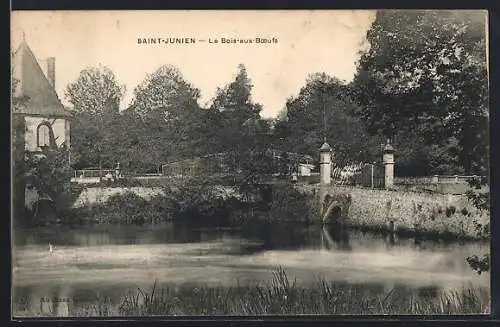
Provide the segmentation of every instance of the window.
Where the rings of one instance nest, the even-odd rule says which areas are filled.
[[[37,131],[37,143],[38,147],[42,148],[51,146],[50,145],[50,136],[51,128],[47,124],[43,123],[38,126]]]

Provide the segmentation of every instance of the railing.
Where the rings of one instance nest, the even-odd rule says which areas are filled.
[[[105,169],[99,170],[101,169],[84,169],[82,170],[75,170],[73,174],[74,179],[75,178],[93,178],[102,176],[103,177],[108,174],[112,174],[112,175],[116,174],[114,169]]]
[[[112,169],[84,169],[80,170],[75,170],[71,179],[71,183],[86,184],[92,184],[101,182],[101,177],[107,179],[111,176],[114,178],[116,177],[116,170]]]
[[[474,175],[472,176],[450,175],[432,175],[434,176],[412,177],[395,177],[394,182],[396,183],[394,184],[411,185],[436,184],[448,184],[467,183],[469,180],[483,178],[482,176],[478,176]]]
[[[383,174],[384,176],[383,169],[380,165],[376,164],[362,163],[363,162],[340,167],[335,167],[332,171],[332,179],[334,184],[341,185],[356,185],[360,186],[376,188],[383,187],[384,181]]]

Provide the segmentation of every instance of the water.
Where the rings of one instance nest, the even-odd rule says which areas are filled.
[[[91,302],[98,297],[109,297],[116,300],[128,292],[139,287],[150,288],[155,280],[160,284],[230,285],[270,281],[272,277],[271,271],[280,265],[298,283],[306,286],[320,276],[330,280],[375,286],[387,290],[401,285],[419,290],[430,290],[435,293],[469,287],[489,287],[489,274],[477,275],[464,260],[468,255],[486,253],[490,246],[485,243],[447,243],[389,236],[352,231],[341,233],[334,229],[308,228],[301,226],[265,226],[242,229],[204,229],[178,224],[169,224],[146,227],[129,226],[55,227],[33,230],[19,230],[14,232],[13,263],[13,284],[14,300],[24,298],[34,301],[35,306],[44,299],[69,299],[76,302]],[[48,251],[50,242],[53,251]]]

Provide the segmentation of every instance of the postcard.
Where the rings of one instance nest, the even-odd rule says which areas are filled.
[[[12,318],[83,317],[329,315],[457,315],[490,313],[490,266],[488,24],[486,11],[436,10],[260,10],[164,11],[15,11],[11,12],[12,112]]]

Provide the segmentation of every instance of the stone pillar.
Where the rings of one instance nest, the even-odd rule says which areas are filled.
[[[331,148],[328,143],[325,142],[321,147],[320,150],[320,186],[326,186],[331,185]]]
[[[385,188],[391,188],[394,184],[394,149],[390,142],[390,140],[388,139],[383,152],[383,162],[385,170],[385,177],[384,182]]]

